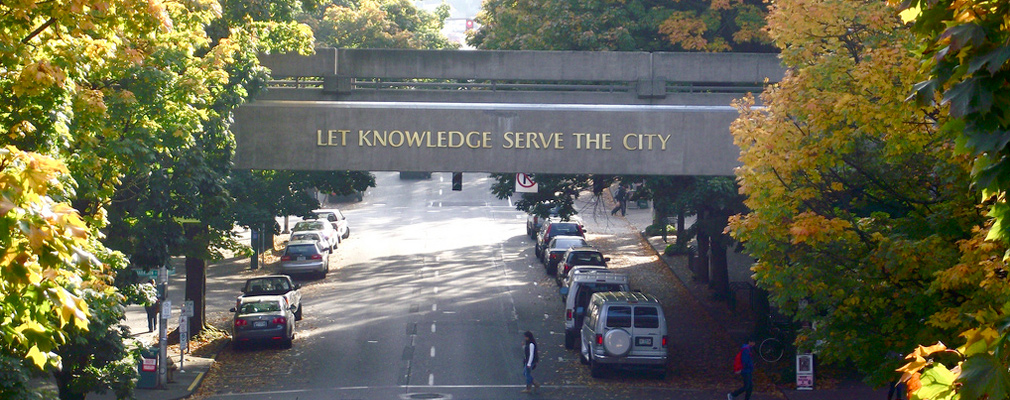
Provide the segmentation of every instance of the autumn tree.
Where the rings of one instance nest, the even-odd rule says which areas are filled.
[[[878,383],[890,380],[898,361],[884,361],[888,351],[953,336],[965,322],[958,312],[968,299],[984,291],[966,281],[979,281],[959,273],[969,256],[987,258],[993,249],[980,247],[976,240],[986,218],[975,207],[979,199],[969,191],[969,159],[956,151],[955,132],[937,128],[944,123],[942,111],[905,102],[910,85],[923,79],[914,52],[915,42],[894,11],[881,2],[837,0],[775,2],[769,17],[769,30],[789,71],[783,81],[762,93],[763,108],[754,107],[753,99],[739,103],[741,116],[731,127],[743,164],[736,172],[750,212],[732,218],[732,233],[758,261],[752,268],[758,285],[770,292],[772,304],[805,325],[796,339],[800,349],[817,351],[823,361],[854,364]]]
[[[0,233],[0,297],[0,312],[2,323],[0,330],[0,359],[5,360],[5,374],[12,377],[0,386],[0,398],[19,398],[31,389],[23,382],[24,368],[40,371],[46,368],[60,368],[62,359],[58,349],[76,339],[74,332],[101,331],[101,323],[96,324],[96,307],[89,305],[86,293],[92,293],[115,300],[115,288],[110,285],[113,265],[123,265],[123,255],[107,251],[96,239],[95,232],[65,200],[72,194],[72,180],[65,166],[57,160],[41,154],[22,151],[12,145],[0,149]],[[109,352],[118,362],[123,355]],[[101,261],[95,254],[104,256]]]
[[[912,29],[924,45],[920,53],[923,71],[929,75],[914,85],[915,95],[920,104],[930,104],[942,98],[941,103],[948,106],[951,119],[945,127],[959,132],[959,147],[973,158],[972,173],[973,185],[984,194],[982,199],[995,219],[995,226],[990,232],[990,238],[1010,241],[1010,206],[1006,194],[1010,186],[1010,118],[1010,43],[1010,28],[1007,18],[1010,13],[1010,0],[989,1],[973,0],[962,1],[944,0],[934,1],[914,0],[900,1],[892,0],[888,3],[899,4],[908,10],[902,15],[913,22]]]
[[[320,47],[349,48],[447,49],[453,49],[459,47],[440,33],[449,14],[448,6],[444,3],[434,12],[419,9],[410,0],[356,0],[345,2],[333,2],[321,8],[321,12],[307,13],[300,20],[312,27],[316,37],[316,45]]]
[[[763,1],[751,0],[713,1],[709,0],[655,1],[632,0],[628,1],[599,0],[574,2],[561,0],[539,1],[520,0],[516,1],[490,0],[484,2],[476,21],[482,26],[467,39],[469,44],[482,49],[527,50],[605,50],[628,51],[728,51],[765,52],[774,50],[764,32],[766,7]]]

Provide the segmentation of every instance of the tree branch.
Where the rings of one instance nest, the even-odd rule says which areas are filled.
[[[43,24],[37,28],[27,36],[21,40],[21,44],[26,44],[43,31],[56,22],[55,17],[52,17]]]

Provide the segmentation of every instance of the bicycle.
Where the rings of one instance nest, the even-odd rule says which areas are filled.
[[[785,355],[787,348],[787,335],[792,332],[792,326],[790,322],[776,321],[770,316],[769,319],[768,329],[771,336],[762,340],[758,346],[758,355],[765,361],[769,363],[774,363],[779,361]],[[788,343],[793,342],[789,339]]]

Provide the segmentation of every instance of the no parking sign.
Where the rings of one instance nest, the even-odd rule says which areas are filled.
[[[516,173],[516,182],[515,191],[522,193],[534,193],[538,192],[538,186],[536,182],[529,175],[525,173]]]

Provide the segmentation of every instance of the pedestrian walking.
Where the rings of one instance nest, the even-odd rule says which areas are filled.
[[[145,308],[149,330],[148,332],[152,332],[157,325],[158,314],[160,313],[160,300],[157,299],[157,292],[154,279],[145,284],[151,287],[144,291],[149,294],[147,295],[153,294],[153,298],[148,297],[148,302],[145,306]]]
[[[524,374],[526,386],[522,393],[531,393],[536,391],[540,385],[534,381],[532,371],[536,368],[538,361],[538,351],[536,342],[533,335],[530,331],[524,331],[524,338],[523,348],[524,358]]]
[[[617,193],[613,196],[617,204],[611,212],[612,215],[616,215],[616,211],[621,211],[622,216],[626,215],[627,202],[628,196],[627,190],[624,184],[620,184]]]
[[[744,400],[750,400],[753,390],[753,377],[754,367],[752,350],[755,345],[755,341],[751,340],[742,346],[734,361],[734,372],[740,375],[744,386],[726,395],[728,400],[733,400],[741,394],[745,394]]]

